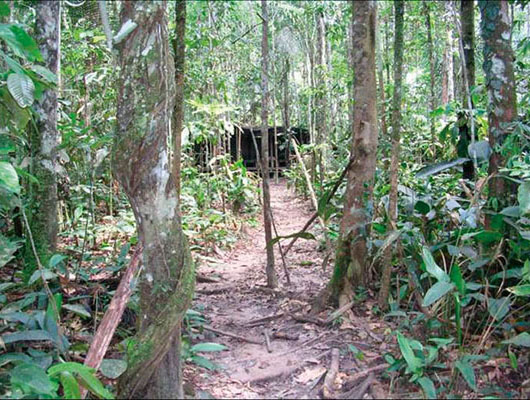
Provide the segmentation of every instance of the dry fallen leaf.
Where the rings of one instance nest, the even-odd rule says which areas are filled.
[[[321,366],[320,367],[312,368],[305,369],[303,373],[302,373],[294,379],[299,383],[307,383],[315,379],[325,373],[327,369],[325,367]]]

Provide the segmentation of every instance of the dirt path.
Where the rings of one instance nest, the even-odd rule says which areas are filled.
[[[311,300],[328,281],[331,267],[326,271],[321,270],[323,253],[318,251],[319,243],[314,241],[298,240],[286,259],[292,283],[287,287],[284,277],[280,255],[275,245],[276,268],[279,274],[279,288],[275,291],[265,288],[266,281],[264,270],[266,259],[263,228],[260,220],[260,226],[249,230],[231,252],[217,262],[200,267],[200,272],[207,276],[219,276],[222,282],[213,284],[198,284],[193,308],[206,314],[211,327],[259,341],[264,344],[247,343],[241,340],[205,331],[200,341],[221,343],[229,347],[227,351],[208,354],[209,358],[221,368],[213,372],[191,365],[186,368],[185,375],[197,390],[209,393],[216,398],[318,398],[322,379],[330,364],[330,349],[339,348],[341,353],[338,382],[347,381],[348,376],[360,371],[384,363],[381,357],[387,345],[382,340],[381,332],[384,327],[371,318],[369,307],[364,301],[363,308],[350,311],[348,320],[325,327],[312,323],[297,322],[289,315],[255,324],[248,324],[253,320],[287,311],[303,316],[308,316]],[[282,183],[271,185],[272,208],[279,235],[286,235],[300,230],[313,213],[309,203],[298,198]],[[266,351],[264,330],[291,335],[299,339],[295,340],[272,339],[272,353]],[[357,357],[347,348],[351,345],[364,354]],[[373,386],[372,395],[383,388],[377,382]],[[329,313],[318,316],[325,320]],[[386,394],[380,391],[379,396]]]

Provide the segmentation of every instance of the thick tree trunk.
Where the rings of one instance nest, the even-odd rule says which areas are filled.
[[[511,21],[509,15],[509,2],[505,0],[493,0],[478,2],[481,13],[481,35],[484,42],[484,60],[483,67],[485,74],[485,82],[488,94],[489,144],[493,150],[489,162],[489,173],[494,175],[489,182],[489,198],[496,198],[500,206],[507,204],[513,185],[508,183],[501,177],[495,176],[505,163],[505,159],[498,150],[503,144],[509,132],[506,125],[515,120],[517,116],[517,109],[513,62],[514,54],[511,45]]]
[[[181,158],[182,134],[184,115],[184,88],[185,48],[186,12],[186,0],[178,0],[175,5],[175,14],[176,23],[175,32],[174,51],[175,57],[174,61],[175,73],[175,103],[173,115],[173,139],[174,143],[172,163],[173,169],[173,176],[175,180],[175,188],[180,196]]]
[[[272,242],[272,228],[269,180],[270,182],[269,169],[269,146],[268,123],[268,106],[269,102],[268,81],[268,23],[267,0],[261,0],[263,22],[262,25],[262,44],[261,42],[262,58],[261,85],[262,93],[261,116],[262,120],[261,135],[262,170],[263,176],[263,201],[264,223],[266,245],[267,261],[266,267],[267,283],[268,287],[273,288],[277,287],[278,282],[274,266],[274,252]]]
[[[355,100],[352,148],[353,163],[349,171],[343,215],[340,228],[340,235],[337,247],[335,268],[330,283],[331,296],[341,304],[350,300],[355,287],[366,283],[368,262],[367,240],[369,235],[369,225],[372,217],[371,213],[378,135],[376,108],[377,91],[375,75],[375,34],[377,9],[375,1],[353,1],[353,37],[354,59],[354,96]]]
[[[32,129],[31,144],[32,148],[33,174],[39,182],[31,187],[31,211],[30,224],[38,255],[42,263],[46,265],[48,259],[56,247],[58,227],[57,166],[57,149],[60,143],[60,137],[57,127],[58,110],[57,93],[56,89],[48,89],[43,92],[41,99],[35,103],[35,109],[37,116],[37,129]],[[35,32],[46,67],[58,76],[60,69],[60,28],[61,2],[50,0],[36,3],[36,27]],[[32,251],[28,251],[31,269],[35,269],[36,263]]]
[[[463,96],[462,101],[463,107],[469,106],[473,107],[470,91],[475,84],[475,63],[474,48],[475,44],[474,33],[474,0],[461,0],[460,5],[460,15],[461,41],[463,52],[463,74],[465,74],[463,81]],[[469,115],[460,115],[461,120],[459,123],[459,141],[457,147],[457,152],[459,157],[468,158],[468,145],[471,143],[473,134],[471,126],[472,110],[469,110]],[[475,173],[473,161],[469,161],[463,164],[463,179],[473,180]]]
[[[388,211],[389,217],[388,231],[390,232],[397,229],[398,207],[398,180],[400,148],[401,111],[402,85],[403,49],[403,34],[404,4],[403,0],[398,0],[394,2],[395,10],[395,32],[394,55],[394,91],[392,105],[392,151],[390,169],[390,187]],[[389,245],[385,251],[381,286],[379,296],[379,304],[382,309],[386,309],[388,305],[387,300],[389,296],[392,264],[392,247]]]
[[[139,280],[140,296],[140,308],[138,332],[132,348],[129,352],[127,371],[120,377],[118,390],[120,398],[169,398],[182,397],[182,378],[180,370],[180,351],[179,344],[181,321],[191,301],[194,285],[194,269],[186,239],[182,231],[178,206],[178,196],[170,169],[167,141],[173,104],[172,94],[174,79],[173,65],[168,48],[166,1],[138,1],[123,3],[121,18],[122,27],[133,28],[117,45],[119,65],[117,131],[113,152],[113,162],[117,177],[129,199],[136,219],[139,239],[143,246],[143,272]]]

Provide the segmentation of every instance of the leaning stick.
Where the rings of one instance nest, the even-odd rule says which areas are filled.
[[[331,351],[331,362],[330,367],[325,377],[324,384],[322,389],[323,393],[322,392],[324,399],[329,399],[336,398],[336,395],[334,393],[335,380],[338,373],[339,367],[339,358],[340,354],[338,348],[333,348]]]
[[[344,169],[340,176],[337,180],[329,195],[326,199],[325,204],[327,205],[338,189],[340,185],[346,176],[349,169],[353,163],[354,159],[351,157],[347,165]],[[311,217],[298,234],[305,232],[318,217],[318,209]],[[291,241],[285,250],[284,255],[286,256],[291,249],[295,242],[298,240],[299,236],[295,236]]]
[[[132,292],[131,285],[132,280],[138,269],[140,262],[142,251],[142,247],[138,246],[131,259],[129,266],[122,278],[106,312],[103,317],[91,344],[86,358],[84,364],[97,370],[99,367],[107,351],[115,331],[120,321],[128,301]],[[82,397],[83,399],[86,394],[86,390]]]

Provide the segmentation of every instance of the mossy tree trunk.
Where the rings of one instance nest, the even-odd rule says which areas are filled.
[[[58,228],[57,164],[57,149],[60,143],[60,137],[57,127],[58,108],[57,93],[56,89],[48,89],[43,92],[41,99],[36,101],[34,106],[36,113],[36,129],[31,127],[32,172],[39,182],[31,186],[31,212],[29,220],[38,255],[42,263],[46,264],[56,247]],[[61,2],[50,0],[36,3],[36,20],[35,33],[46,67],[58,76],[60,69],[60,28]],[[37,265],[32,251],[28,249],[28,257],[30,261],[29,269],[34,269]],[[26,247],[31,250],[31,244]]]
[[[338,244],[334,271],[329,287],[332,298],[341,304],[351,300],[354,288],[366,283],[368,260],[367,242],[373,207],[372,203],[378,134],[376,106],[377,92],[375,74],[375,34],[377,10],[375,1],[353,1],[353,29],[354,97],[355,97],[352,146],[351,150],[354,161],[348,173],[346,194]]]
[[[176,23],[175,32],[174,51],[175,57],[174,61],[175,71],[175,103],[173,117],[173,139],[174,143],[172,165],[173,163],[173,175],[177,192],[180,194],[181,160],[182,137],[184,105],[184,79],[185,57],[185,41],[186,19],[186,0],[177,0],[175,7],[175,19]]]
[[[398,209],[398,175],[399,169],[400,147],[401,113],[402,87],[403,65],[403,50],[404,10],[405,6],[403,0],[396,0],[394,3],[395,11],[394,15],[395,19],[394,66],[394,92],[392,102],[392,132],[391,139],[392,143],[390,173],[390,188],[388,208],[389,221],[388,226],[390,232],[397,229]],[[392,265],[392,247],[388,246],[385,250],[381,286],[379,296],[379,304],[382,309],[386,309],[388,305],[387,300],[389,296]]]
[[[504,178],[496,176],[500,168],[504,167],[505,161],[499,150],[509,133],[507,125],[517,117],[514,71],[513,63],[514,55],[511,45],[511,22],[509,14],[509,2],[502,0],[480,1],[479,6],[481,14],[481,35],[484,42],[484,58],[483,67],[485,75],[485,82],[488,94],[488,108],[489,144],[493,150],[489,160],[489,173],[494,176],[489,182],[489,199],[495,199],[499,206],[507,204],[506,199],[510,193],[512,185],[506,182]]]
[[[261,88],[262,92],[261,113],[262,124],[261,127],[261,153],[262,159],[261,163],[262,167],[264,225],[267,257],[266,264],[267,286],[271,288],[276,288],[278,283],[274,265],[274,252],[272,242],[272,224],[270,198],[270,190],[269,183],[270,179],[269,172],[269,146],[268,123],[268,108],[269,102],[268,79],[268,23],[267,0],[262,0],[261,5],[263,22],[262,25],[262,37],[261,48],[262,52],[261,71]]]
[[[132,348],[129,352],[127,371],[120,377],[118,391],[120,398],[183,398],[180,352],[180,339],[181,321],[191,301],[194,285],[194,270],[186,239],[183,233],[178,208],[178,195],[175,185],[175,180],[170,171],[167,141],[169,133],[169,123],[173,109],[174,77],[173,65],[168,49],[166,1],[136,1],[123,3],[121,18],[122,30],[129,27],[131,31],[117,44],[119,69],[117,120],[118,124],[113,151],[113,164],[118,179],[129,199],[136,219],[139,239],[143,247],[143,270],[139,280],[140,296],[140,307],[138,331]]]

